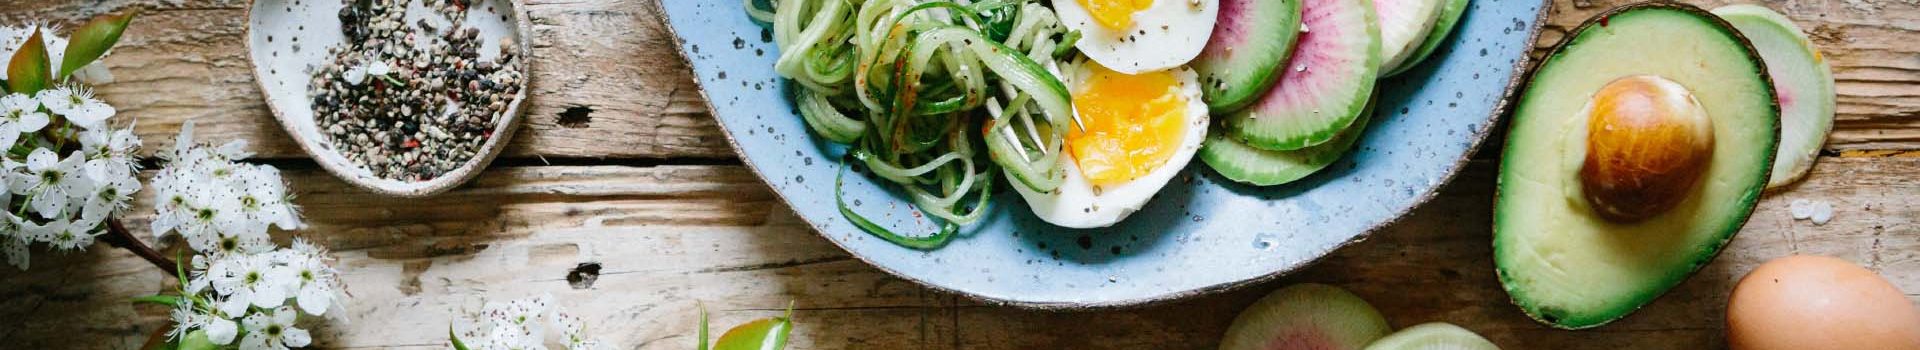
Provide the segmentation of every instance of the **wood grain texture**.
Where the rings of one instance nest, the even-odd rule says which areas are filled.
[[[281,161],[313,228],[297,234],[334,248],[352,295],[349,321],[329,322],[314,332],[320,348],[444,349],[444,329],[460,312],[477,310],[482,301],[551,292],[619,348],[690,349],[697,302],[705,302],[719,325],[776,315],[790,300],[799,302],[795,349],[1212,349],[1236,312],[1280,285],[1306,281],[1340,284],[1377,304],[1396,326],[1447,320],[1481,332],[1508,349],[1691,349],[1719,347],[1726,294],[1738,277],[1764,260],[1795,253],[1835,255],[1865,264],[1909,292],[1920,290],[1920,184],[1913,181],[1920,164],[1920,48],[1920,4],[1909,0],[1796,0],[1766,3],[1803,22],[1832,61],[1840,84],[1841,110],[1831,149],[1857,158],[1824,158],[1806,183],[1766,198],[1744,231],[1712,265],[1639,313],[1612,325],[1590,331],[1553,331],[1530,321],[1508,302],[1492,272],[1489,229],[1495,152],[1485,152],[1437,198],[1406,220],[1291,277],[1229,293],[1137,309],[1071,313],[1037,312],[987,306],[925,289],[866,265],[810,231],[746,168],[710,159],[733,157],[669,42],[648,0],[528,0],[539,64],[525,125],[503,161],[464,188],[431,199],[395,200],[357,191],[302,160]],[[72,25],[99,13],[136,8],[146,11],[108,62],[120,80],[100,92],[134,119],[150,150],[168,146],[179,123],[193,118],[203,139],[248,139],[265,158],[304,158],[266,114],[242,51],[246,0],[0,0],[0,24],[45,20]],[[132,254],[98,245],[86,253],[63,255],[38,251],[30,272],[0,268],[0,340],[3,348],[126,349],[166,326],[165,310],[124,301],[175,287]],[[1585,17],[1626,0],[1560,1],[1540,47],[1552,44]],[[1830,201],[1839,213],[1824,227],[1788,219],[1787,202],[1802,198]],[[591,284],[577,288],[564,277],[580,263],[603,267]],[[146,218],[135,216],[128,223],[145,239]],[[575,106],[591,109],[584,118],[559,116]],[[542,167],[537,158],[581,158]],[[151,207],[143,196],[136,213]]]
[[[532,57],[536,62],[522,127],[502,157],[626,158],[733,157],[728,145],[708,113],[684,62],[677,57],[661,16],[652,12],[655,7],[642,1],[526,1],[533,27]],[[152,146],[170,144],[172,134],[185,120],[196,120],[199,132],[210,137],[254,139],[254,151],[266,158],[303,158],[307,157],[271,118],[249,68],[245,44],[248,1],[227,0],[127,0],[88,2],[66,1],[0,0],[0,23],[46,21],[73,26],[101,13],[138,9],[142,12],[106,61],[117,81],[101,87],[99,93],[125,116],[139,119],[137,132]]]
[[[618,158],[733,157],[723,136],[707,114],[686,65],[675,55],[663,21],[647,0],[532,1],[526,1],[535,28],[533,57],[540,63],[533,76],[525,127],[508,148],[506,157]],[[306,157],[272,121],[247,68],[243,43],[247,2],[235,0],[111,0],[90,2],[9,0],[0,17],[5,23],[45,20],[72,25],[99,13],[137,8],[145,11],[108,62],[121,82],[103,87],[101,94],[126,114],[140,119],[140,134],[156,145],[185,119],[196,119],[208,135],[252,139],[262,157],[295,158]],[[1839,111],[1830,150],[1920,149],[1920,47],[1909,44],[1920,39],[1920,3],[1897,0],[1792,0],[1766,3],[1800,22],[1831,61],[1838,84]],[[1542,53],[1575,25],[1606,8],[1633,0],[1576,0],[1556,3],[1550,24],[1537,45]],[[1713,6],[1726,1],[1710,0],[1693,2]]]
[[[798,349],[882,348],[949,349],[1119,348],[1211,349],[1237,311],[1279,285],[1304,281],[1339,284],[1374,302],[1397,327],[1440,320],[1466,325],[1510,349],[1691,349],[1718,345],[1725,299],[1736,278],[1766,259],[1797,253],[1834,255],[1865,264],[1906,290],[1920,290],[1920,202],[1920,184],[1910,180],[1920,168],[1917,158],[1837,158],[1824,161],[1806,184],[1764,200],[1751,221],[1726,252],[1692,279],[1635,315],[1607,327],[1580,332],[1551,330],[1526,319],[1506,298],[1492,272],[1486,212],[1491,204],[1492,163],[1474,162],[1466,174],[1403,223],[1282,281],[1221,295],[1133,310],[1057,313],[998,308],[931,291],[869,267],[811,232],[741,166],[545,166],[496,169],[469,187],[429,200],[392,200],[370,197],[313,168],[287,170],[313,227],[299,234],[334,248],[352,296],[349,322],[333,322],[315,332],[324,348],[442,348],[443,331],[459,312],[477,309],[482,300],[551,293],[598,328],[600,337],[624,348],[685,349],[692,345],[697,302],[705,302],[719,325],[774,315],[790,300],[798,301]],[[166,324],[163,308],[128,305],[124,299],[172,288],[167,280],[130,253],[103,248],[67,257],[43,252],[31,272],[0,271],[0,319],[33,321],[0,328],[0,342],[31,348],[125,348]],[[1820,227],[1788,218],[1787,203],[1800,197],[1830,201],[1839,212],[1833,222]],[[574,287],[565,277],[572,268],[589,261],[603,268],[590,286]],[[145,217],[132,217],[131,227],[144,227]]]
[[[1683,2],[1707,8],[1733,3],[1755,3],[1767,6],[1788,16],[1806,32],[1831,65],[1835,81],[1838,106],[1834,128],[1826,149],[1836,151],[1873,149],[1920,149],[1920,44],[1920,2],[1900,0],[1816,0],[1760,1],[1690,0]],[[1549,22],[1536,45],[1535,57],[1543,55],[1583,21],[1614,6],[1637,2],[1639,0],[1573,0],[1555,2]]]

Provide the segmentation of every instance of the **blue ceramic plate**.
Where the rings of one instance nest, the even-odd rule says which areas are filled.
[[[940,250],[920,251],[899,247],[858,230],[837,211],[833,190],[842,148],[812,134],[795,111],[784,82],[771,68],[778,52],[768,32],[748,19],[739,0],[663,0],[662,8],[720,124],[741,156],[799,215],[830,240],[861,259],[902,278],[992,303],[1053,310],[1135,305],[1215,292],[1275,277],[1301,267],[1392,222],[1432,197],[1465,163],[1503,113],[1505,97],[1518,82],[1545,10],[1543,1],[1474,1],[1445,45],[1419,67],[1384,82],[1376,115],[1357,149],[1323,171],[1293,184],[1262,188],[1233,184],[1196,161],[1141,210],[1112,228],[1092,230],[1061,229],[1041,221],[1003,184],[990,215]],[[932,232],[937,227],[917,214],[899,192],[859,175],[848,175],[846,191],[855,210],[901,232]]]

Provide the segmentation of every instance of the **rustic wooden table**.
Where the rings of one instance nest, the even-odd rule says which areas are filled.
[[[1398,224],[1290,278],[1223,294],[1135,309],[1060,313],[993,307],[923,288],[866,265],[814,234],[733,157],[648,0],[528,0],[538,65],[524,127],[505,155],[476,181],[451,193],[420,201],[383,198],[350,187],[318,169],[272,121],[248,71],[243,45],[246,0],[0,0],[0,23],[47,21],[71,25],[103,12],[144,9],[108,63],[119,80],[99,92],[137,124],[149,150],[169,147],[180,123],[195,119],[200,136],[216,139],[247,138],[265,161],[284,168],[313,227],[297,234],[334,248],[351,295],[350,322],[329,324],[314,331],[321,348],[444,348],[447,325],[460,310],[476,309],[482,300],[552,293],[596,327],[596,334],[621,348],[690,349],[698,301],[707,303],[718,325],[775,315],[792,300],[798,303],[795,348],[952,349],[1212,349],[1235,313],[1266,291],[1303,280],[1341,285],[1374,302],[1396,326],[1444,320],[1477,330],[1508,349],[1720,348],[1723,304],[1734,281],[1766,259],[1797,253],[1837,255],[1877,270],[1906,291],[1920,293],[1920,120],[1920,6],[1913,0],[1796,0],[1767,2],[1800,22],[1832,61],[1841,99],[1837,125],[1826,154],[1806,183],[1768,196],[1728,250],[1693,278],[1631,317],[1592,331],[1559,331],[1539,326],[1509,305],[1492,272],[1488,241],[1495,149],[1483,152],[1439,197]],[[131,348],[167,325],[164,308],[131,305],[126,298],[171,290],[169,278],[129,253],[101,245],[83,254],[37,253],[30,272],[0,271],[0,348]],[[1538,47],[1550,45],[1583,19],[1622,0],[1559,1]],[[1839,213],[1822,227],[1789,219],[1787,202],[1800,198],[1832,201]],[[568,277],[584,263],[598,264],[597,273]],[[132,216],[129,227],[145,228],[146,218]]]

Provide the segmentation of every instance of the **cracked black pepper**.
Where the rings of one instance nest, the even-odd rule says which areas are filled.
[[[424,0],[425,6],[451,23],[437,24],[424,19],[408,23],[406,17],[407,0],[347,0],[339,15],[346,41],[329,49],[329,59],[314,70],[310,95],[319,130],[332,148],[378,177],[407,181],[428,181],[451,171],[479,154],[525,81],[513,39],[503,37],[499,43],[500,53],[490,60],[481,58],[482,40],[478,29],[465,25],[470,0]]]

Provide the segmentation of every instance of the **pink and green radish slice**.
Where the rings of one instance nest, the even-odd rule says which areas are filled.
[[[1220,0],[1218,16],[1211,39],[1192,65],[1200,77],[1204,99],[1211,113],[1224,114],[1243,108],[1252,103],[1277,82],[1279,66],[1288,60],[1300,32],[1301,0]]]
[[[1433,322],[1409,327],[1382,338],[1367,346],[1364,350],[1500,350],[1497,345],[1474,332],[1452,324],[1441,322]]]
[[[1762,58],[1773,81],[1781,113],[1781,140],[1766,188],[1773,189],[1793,183],[1804,177],[1813,165],[1832,128],[1836,105],[1835,87],[1829,64],[1798,27],[1788,18],[1765,7],[1754,5],[1730,5],[1714,9],[1713,13],[1725,19],[1747,38]]]
[[[1445,4],[1442,7],[1431,30],[1429,30],[1426,37],[1405,61],[1401,62],[1397,68],[1388,70],[1387,77],[1400,74],[1424,61],[1439,45],[1443,43],[1456,25],[1469,4],[1469,0],[1444,0]]]
[[[1373,89],[1381,60],[1380,38],[1373,7],[1368,0],[1303,0],[1301,33],[1287,63],[1281,66],[1277,83],[1248,108],[1229,115],[1224,122],[1229,136],[1253,147],[1268,150],[1295,150],[1327,142],[1351,125],[1365,107]]]
[[[1380,65],[1382,72],[1391,72],[1399,69],[1417,50],[1433,29],[1447,0],[1373,0],[1380,28],[1382,61]]]
[[[1269,186],[1293,182],[1319,171],[1339,159],[1351,149],[1364,131],[1372,110],[1370,106],[1352,126],[1346,129],[1331,141],[1302,149],[1283,151],[1272,151],[1255,148],[1227,137],[1221,132],[1213,132],[1200,151],[1199,156],[1203,161],[1222,175],[1232,180],[1258,186]]]
[[[1390,332],[1391,328],[1378,311],[1360,297],[1337,287],[1312,283],[1296,285],[1281,289],[1262,298],[1237,316],[1222,340],[1219,350],[1313,349],[1318,350],[1359,350]]]

